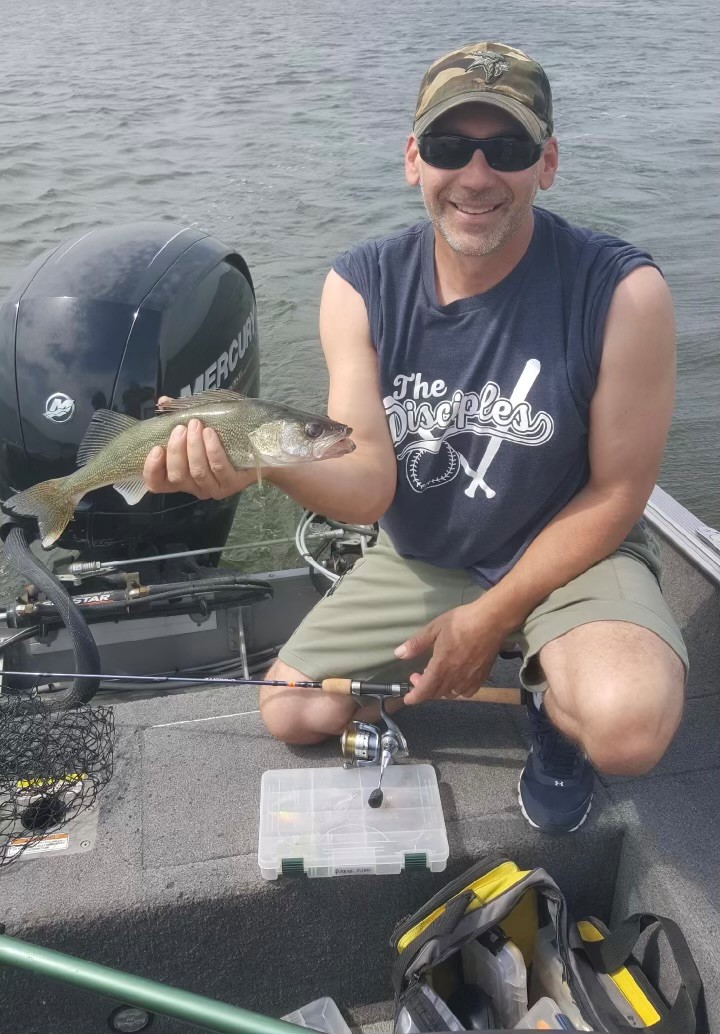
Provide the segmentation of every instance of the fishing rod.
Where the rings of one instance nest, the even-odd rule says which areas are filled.
[[[263,540],[231,546],[214,547],[153,555],[136,557],[125,560],[113,560],[102,562],[97,561],[87,562],[73,562],[68,565],[67,570],[70,575],[81,576],[113,570],[119,567],[125,567],[174,559],[179,559],[215,553],[227,553],[282,544],[291,544],[296,542],[296,537]],[[343,528],[333,528],[328,531],[308,534],[307,538],[330,541],[341,538],[344,534]]]
[[[10,676],[24,679],[53,680],[95,679],[101,682],[128,683],[141,683],[153,685],[182,683],[187,684],[208,684],[320,689],[328,693],[355,697],[370,696],[382,698],[402,698],[413,688],[409,682],[375,682],[342,678],[328,678],[318,681],[293,681],[219,676],[191,677],[160,675],[148,676],[125,674],[105,674],[11,671],[5,669],[0,672],[0,676]],[[484,686],[471,697],[450,697],[442,699],[491,703],[518,704],[522,703],[522,689],[511,687]]]
[[[103,682],[121,683],[126,682],[152,684],[158,685],[171,683],[198,684],[247,685],[321,689],[326,692],[356,696],[369,695],[386,698],[404,696],[412,688],[409,683],[379,683],[339,678],[330,678],[319,681],[293,681],[245,678],[219,677],[148,676],[124,674],[95,674],[51,672],[11,671],[4,669],[0,674],[28,679],[58,680],[93,679]]]

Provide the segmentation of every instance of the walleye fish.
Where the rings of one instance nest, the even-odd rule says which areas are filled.
[[[283,466],[336,457],[352,452],[356,446],[349,437],[352,429],[323,416],[317,416],[282,405],[243,396],[229,390],[219,389],[167,401],[157,407],[158,415],[142,421],[120,413],[102,409],[95,411],[78,451],[78,470],[67,476],[43,482],[10,497],[1,505],[10,513],[37,517],[43,547],[49,550],[65,529],[79,501],[91,491],[111,484],[131,506],[137,504],[148,490],[141,474],[147,457],[154,445],[166,446],[173,428],[196,418],[216,432],[235,469]]]

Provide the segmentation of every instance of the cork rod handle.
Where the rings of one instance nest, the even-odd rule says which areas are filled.
[[[522,701],[522,690],[514,687],[504,687],[486,686],[481,688],[470,698],[462,697],[442,698],[447,700],[464,701],[470,701],[516,705],[520,705]],[[321,685],[324,692],[341,695],[351,695],[352,680],[343,678],[329,678],[322,681]],[[368,693],[372,693],[371,685],[368,685]]]
[[[327,693],[345,695],[350,695],[351,691],[351,680],[343,678],[327,678],[322,681],[322,690]]]

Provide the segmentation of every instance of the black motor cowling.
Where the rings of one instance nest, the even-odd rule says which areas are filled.
[[[228,388],[256,397],[259,385],[259,345],[254,288],[247,264],[237,252],[202,231],[161,223],[139,223],[95,230],[67,241],[40,256],[27,268],[0,308],[0,499],[47,479],[67,475],[75,469],[77,450],[96,409],[107,408],[139,418],[152,417],[158,395],[175,397],[213,388]],[[202,501],[186,495],[147,496],[132,508],[110,487],[87,495],[57,545],[97,556],[107,550],[154,551],[163,543],[184,543],[190,548],[225,544],[238,500]]]

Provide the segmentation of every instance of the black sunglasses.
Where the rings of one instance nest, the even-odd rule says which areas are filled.
[[[527,137],[496,137],[481,139],[452,134],[440,134],[424,133],[417,141],[420,155],[424,162],[437,168],[445,170],[458,170],[470,162],[476,150],[481,150],[490,168],[500,172],[513,172],[528,169],[538,161],[543,151],[543,144],[538,144]]]

